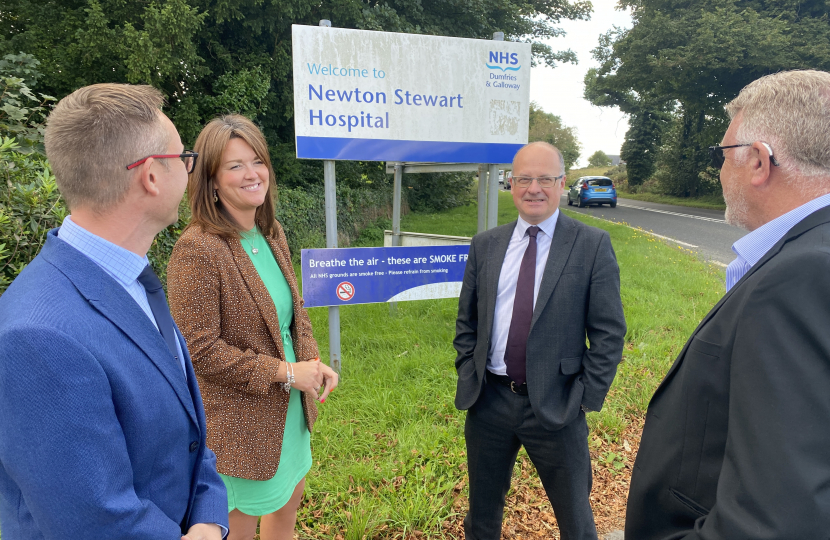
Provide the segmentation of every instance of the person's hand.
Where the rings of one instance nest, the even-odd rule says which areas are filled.
[[[327,365],[318,360],[317,361],[320,365],[324,381],[324,387],[322,393],[319,398],[320,403],[324,403],[330,392],[336,388],[339,382],[339,375]]]
[[[216,524],[198,523],[200,524],[195,524],[189,528],[187,534],[181,537],[181,540],[222,540],[223,536],[222,528]]]
[[[311,395],[314,400],[318,399],[318,394],[320,389],[323,384],[323,373],[321,368],[322,364],[319,360],[315,360],[292,363],[290,365],[293,370],[295,381],[291,386],[301,391]]]

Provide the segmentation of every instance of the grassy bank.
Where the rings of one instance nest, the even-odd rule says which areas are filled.
[[[694,198],[684,198],[652,193],[632,193],[623,191],[618,189],[618,196],[624,198],[672,205],[719,210],[725,210],[726,206],[721,195],[711,195]]]
[[[301,512],[299,529],[303,538],[336,538],[339,534],[344,539],[418,537],[418,531],[431,538],[451,537],[449,522],[456,522],[464,504],[452,505],[456,499],[466,494],[465,451],[463,435],[463,414],[453,408],[455,384],[453,337],[457,300],[401,302],[393,314],[386,304],[341,307],[343,383],[321,407],[321,413],[313,435],[314,464],[307,481],[307,497]],[[622,293],[628,328],[624,359],[602,412],[588,415],[593,449],[617,442],[626,426],[641,419],[650,396],[692,329],[723,292],[722,271],[699,261],[694,253],[664,244],[641,232],[581,215],[568,214],[610,232],[621,268]],[[471,236],[476,230],[476,208],[472,206],[438,214],[406,216],[401,227],[408,231]],[[327,310],[321,307],[309,310],[322,354],[327,358]],[[499,224],[516,218],[509,192],[500,194]],[[624,460],[609,450],[600,455],[597,466],[612,469]],[[516,471],[533,482],[534,472],[523,470],[519,464]]]

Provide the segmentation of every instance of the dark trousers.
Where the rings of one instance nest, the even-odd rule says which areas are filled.
[[[536,468],[555,513],[562,540],[597,540],[597,534],[589,497],[592,485],[592,473],[587,441],[588,429],[583,411],[573,422],[558,431],[550,431],[543,427],[533,414],[528,397],[515,394],[507,387],[487,381],[478,402],[467,412],[465,427],[469,477],[469,511],[464,520],[466,540],[496,540],[500,539],[505,501],[518,451],[523,445]]]

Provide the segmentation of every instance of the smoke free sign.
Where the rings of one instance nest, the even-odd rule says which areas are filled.
[[[293,25],[295,125],[298,158],[385,161],[484,163],[510,162],[518,148],[527,143],[531,44]]]
[[[469,250],[469,245],[429,246],[407,247],[316,249],[302,250],[302,289],[306,307],[314,307],[459,297]]]

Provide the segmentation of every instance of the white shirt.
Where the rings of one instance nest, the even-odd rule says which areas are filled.
[[[499,278],[490,346],[488,353],[487,370],[499,375],[507,375],[504,357],[510,325],[512,320],[513,307],[519,273],[522,259],[529,243],[529,236],[525,233],[531,225],[519,217],[508,245]],[[534,289],[533,295],[534,309],[548,257],[559,212],[557,208],[553,215],[537,225],[540,229],[536,239],[537,246]]]
[[[796,225],[811,214],[830,205],[830,194],[826,194],[790,211],[767,223],[746,235],[733,244],[732,251],[738,256],[728,266],[726,272],[726,291],[730,289],[782,238]]]

